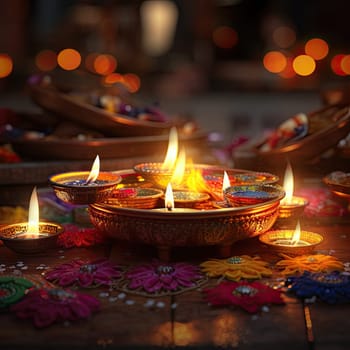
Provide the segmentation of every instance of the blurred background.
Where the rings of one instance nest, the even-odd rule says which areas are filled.
[[[348,0],[323,1],[309,0],[130,0],[81,1],[65,0],[1,0],[0,23],[0,102],[2,107],[33,108],[31,101],[26,98],[25,85],[29,77],[35,74],[49,74],[68,84],[93,82],[104,86],[123,85],[128,92],[140,99],[156,101],[170,113],[181,112],[193,116],[206,129],[218,132],[218,137],[227,143],[239,135],[252,136],[299,112],[307,112],[322,107],[325,92],[334,88],[346,89],[350,72],[350,58],[348,14]]]

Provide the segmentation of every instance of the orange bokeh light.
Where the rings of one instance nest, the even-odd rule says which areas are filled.
[[[345,56],[344,54],[336,54],[331,60],[331,68],[333,72],[337,75],[341,76],[345,76],[346,74],[343,70],[341,66],[341,63],[343,59]]]
[[[316,60],[320,60],[324,58],[328,55],[329,49],[329,47],[326,41],[322,39],[318,38],[314,38],[309,40],[308,40],[305,45],[305,53],[310,56],[314,59]]]
[[[305,55],[298,55],[293,61],[293,68],[296,73],[297,74],[301,76],[308,76],[312,74],[315,70],[316,68],[316,64],[314,60],[311,56]]]
[[[350,55],[346,55],[341,59],[340,63],[340,66],[343,72],[347,75],[349,75],[350,73]]]
[[[233,47],[237,44],[238,40],[238,35],[236,31],[236,30],[231,27],[227,26],[221,26],[217,28],[216,28],[213,33],[213,41],[214,43],[217,47],[225,49],[229,49]]]
[[[81,63],[81,57],[80,53],[76,50],[74,49],[68,48],[61,51],[60,51],[57,57],[57,62],[60,67],[65,70],[73,70],[79,67]]]
[[[36,55],[35,59],[35,63],[38,68],[42,71],[51,71],[56,68],[57,64],[57,55],[54,51],[50,50],[42,50]]]
[[[124,75],[124,81],[127,88],[131,93],[137,92],[140,89],[141,83],[140,77],[135,74],[129,73]]]
[[[124,83],[124,78],[121,74],[117,73],[112,73],[107,75],[106,75],[104,79],[104,83],[107,84]]]
[[[285,68],[287,64],[287,60],[286,56],[282,53],[278,51],[271,51],[267,53],[266,53],[263,59],[263,64],[266,70],[267,70],[272,73],[278,73],[282,72]]]
[[[13,67],[13,61],[11,57],[7,54],[0,54],[0,78],[4,78],[8,76],[12,73]]]
[[[101,54],[96,57],[94,61],[93,65],[95,72],[101,75],[106,75],[110,74],[115,71],[115,70],[117,66],[117,62],[115,58],[111,55],[105,54]]]

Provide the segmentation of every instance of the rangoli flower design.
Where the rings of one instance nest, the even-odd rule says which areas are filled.
[[[279,261],[275,264],[276,268],[280,269],[283,275],[289,276],[307,271],[312,272],[320,272],[343,271],[344,269],[344,264],[335,257],[328,255],[319,254],[309,255],[304,255],[293,257],[283,254],[281,254],[285,259]]]
[[[11,307],[11,311],[15,312],[16,316],[22,319],[32,319],[35,326],[40,328],[48,326],[55,322],[66,321],[74,321],[90,317],[92,313],[98,311],[100,303],[97,299],[89,295],[83,294],[75,291],[62,289],[42,289],[33,289],[20,301]]]
[[[83,287],[91,287],[103,285],[111,285],[113,280],[121,277],[121,272],[106,259],[101,259],[93,261],[85,261],[77,259],[69,263],[65,263],[60,265],[45,273],[45,278],[49,281],[56,283],[63,287],[75,285]]]
[[[206,301],[215,306],[220,306],[233,305],[238,306],[250,313],[255,313],[259,311],[263,305],[274,304],[285,304],[281,296],[281,292],[256,281],[252,282],[244,281],[236,282],[228,281],[224,281],[212,288],[204,290]]]
[[[0,310],[6,308],[22,299],[25,294],[28,290],[34,286],[34,284],[26,278],[10,276],[0,276]]]
[[[204,276],[201,273],[199,267],[185,263],[165,263],[157,261],[153,261],[152,263],[136,266],[125,273],[124,290],[125,288],[131,291],[144,292],[154,294],[161,294],[176,293],[195,288],[202,284],[205,280]]]
[[[268,263],[262,260],[258,257],[252,257],[245,255],[240,256],[234,256],[227,259],[214,259],[204,262],[200,264],[202,271],[206,273],[210,277],[226,277],[226,278],[234,281],[238,281],[242,279],[260,279],[264,277],[270,277],[272,274],[272,270],[268,267]]]
[[[294,277],[289,277],[285,283],[289,287],[289,291],[294,292],[297,297],[302,298],[310,298],[315,296],[326,303],[333,304],[350,302],[350,276],[342,274],[336,271],[331,273],[312,273],[305,271],[302,276]]]

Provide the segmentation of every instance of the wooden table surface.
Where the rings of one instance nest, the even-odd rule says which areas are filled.
[[[128,292],[123,300],[119,290],[110,290],[107,286],[80,290],[99,298],[102,308],[89,319],[69,324],[58,323],[43,329],[36,329],[29,320],[20,320],[11,312],[0,312],[0,349],[65,349],[117,349],[151,349],[167,347],[181,347],[197,349],[227,348],[252,349],[306,349],[329,350],[350,348],[350,304],[330,305],[317,301],[309,305],[314,339],[312,344],[307,336],[303,305],[300,300],[291,295],[283,294],[286,305],[272,305],[257,314],[250,314],[236,307],[214,307],[203,301],[203,293],[200,288],[174,295],[158,297],[136,295]],[[107,243],[87,248],[54,249],[37,256],[19,256],[4,246],[0,246],[0,263],[5,265],[6,269],[3,274],[11,273],[18,261],[22,261],[29,269],[21,271],[22,275],[38,275],[43,272],[37,268],[42,264],[51,267],[70,261],[78,257],[92,260],[101,257],[106,257],[113,263],[130,265],[150,262],[157,255],[155,247],[136,245],[115,241],[108,241]],[[350,215],[339,218],[331,217],[325,218],[301,219],[302,229],[320,233],[324,236],[324,240],[317,248],[317,252],[324,254],[331,254],[345,263],[350,261]],[[281,259],[259,241],[257,237],[233,244],[232,255],[257,255],[272,263]],[[178,248],[172,250],[172,260],[197,264],[216,256],[214,247]],[[145,303],[151,299],[155,300],[155,307],[145,307]],[[210,279],[205,286],[214,286],[217,279]]]

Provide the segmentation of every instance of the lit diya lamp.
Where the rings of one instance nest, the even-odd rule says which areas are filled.
[[[100,172],[100,163],[99,156],[97,155],[90,172],[86,171],[79,171],[63,173],[54,175],[49,178],[49,181],[54,190],[57,197],[65,202],[73,204],[88,204],[102,202],[107,198],[115,187],[121,180],[121,176],[111,172]]]
[[[156,207],[159,200],[164,194],[163,190],[155,188],[129,187],[122,187],[113,190],[110,195],[105,201],[106,204],[113,205],[121,207],[136,208],[143,209],[151,209]]]
[[[298,220],[295,230],[273,230],[263,234],[259,236],[259,241],[269,246],[278,252],[281,252],[289,254],[298,255],[309,253],[319,244],[323,241],[323,237],[320,234],[308,231],[301,231],[300,227],[300,223]]]
[[[250,185],[244,185],[230,186],[224,190],[224,197],[228,205],[232,207],[250,206],[260,204],[278,199],[284,197],[285,193],[282,187],[276,184],[254,184]]]
[[[56,245],[58,236],[64,231],[63,227],[55,223],[49,222],[43,222],[39,221],[39,206],[36,188],[34,188],[30,198],[28,222],[17,223],[4,226],[0,228],[0,238],[6,246],[17,253],[30,254],[40,253],[45,251],[50,248],[54,248]]]
[[[286,193],[285,197],[281,200],[279,210],[279,219],[292,219],[300,217],[304,211],[305,208],[308,204],[308,200],[302,197],[298,197],[293,195],[294,189],[294,179],[292,169],[290,163],[288,162],[285,172],[283,187]]]
[[[163,189],[165,189],[168,183],[171,182],[174,189],[182,189],[185,187],[186,177],[189,172],[186,166],[186,155],[184,147],[179,152],[177,128],[171,127],[169,135],[169,141],[166,155],[163,163],[158,162],[144,163],[138,164],[134,166],[134,170],[146,180]]]
[[[225,169],[209,166],[205,166],[207,167],[202,169],[202,176],[205,182],[204,189],[219,203],[217,203],[220,207],[220,203],[223,199],[223,193],[226,188],[232,185],[236,185],[273,184],[277,183],[279,179],[276,175],[264,172],[257,172],[248,170],[236,169]],[[223,172],[224,175],[223,176],[218,172]],[[196,167],[199,168],[200,166]]]
[[[189,203],[192,204],[200,200],[200,193],[192,192],[187,193],[182,191],[178,193],[173,191],[171,183],[169,182],[166,188],[164,202],[164,208],[157,208],[154,210],[169,213],[180,213],[193,212],[198,210],[191,208],[193,207],[188,207]],[[177,202],[187,202],[183,207],[175,207],[175,198],[177,198]],[[206,197],[204,193],[204,197],[203,200],[208,200],[209,196]],[[196,196],[198,197],[193,197]]]

